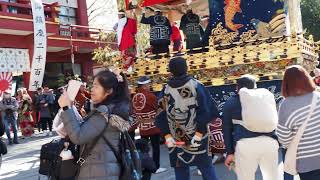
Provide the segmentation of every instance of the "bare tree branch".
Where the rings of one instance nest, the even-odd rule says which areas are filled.
[[[89,10],[100,0],[96,0],[86,9]]]
[[[115,7],[113,3],[113,0],[93,0],[95,1],[91,3],[87,9],[88,13],[88,18],[89,22],[93,22],[93,20],[99,16],[100,16],[107,13],[110,14],[115,11],[116,8]]]
[[[102,6],[100,7],[98,7],[90,11],[88,15],[89,17],[94,13],[103,8],[105,7]]]
[[[105,13],[102,12],[100,13],[99,13],[93,16],[89,17],[88,22],[89,20],[89,23],[93,22],[95,19],[96,18],[101,15]]]

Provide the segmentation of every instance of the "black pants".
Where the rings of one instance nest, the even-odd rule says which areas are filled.
[[[152,53],[154,54],[169,53],[169,48],[167,44],[158,44],[156,45],[152,45]]]
[[[140,180],[150,180],[151,178],[152,173],[148,171],[143,171],[142,174],[142,179]]]
[[[153,159],[156,165],[157,170],[160,166],[160,135],[153,135],[151,136],[142,136],[142,138],[148,141],[150,140],[151,141],[152,149]]]
[[[129,131],[129,134],[133,142],[135,142],[135,132],[133,131]]]
[[[39,111],[36,111],[36,122],[38,130],[39,133],[41,130],[40,125],[41,123],[39,119]]]
[[[316,170],[312,171],[304,173],[299,173],[300,179],[303,180],[320,180],[320,170]]]
[[[41,125],[42,131],[47,130],[47,124],[48,124],[50,132],[52,131],[52,128],[53,122],[52,118],[40,118]]]

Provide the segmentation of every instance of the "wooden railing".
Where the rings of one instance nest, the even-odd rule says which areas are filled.
[[[116,33],[112,30],[108,30],[96,28],[88,27],[89,26],[71,25],[64,25],[60,24],[59,31],[59,36],[69,37],[71,39],[90,39],[101,40],[102,33],[108,34],[111,33]],[[107,39],[107,42],[114,43],[116,43],[116,39],[115,37],[113,38]]]
[[[83,40],[88,40],[88,42],[96,41],[101,42],[106,42],[112,44],[116,44],[116,38],[112,38],[107,40],[101,41],[101,36],[102,32],[106,34],[114,33],[114,30],[105,30],[97,28],[92,28],[87,26],[73,25],[67,25],[59,23],[59,8],[58,3],[48,4],[43,3],[44,5],[45,16],[47,21],[54,23],[56,23],[58,27],[56,33],[55,31],[53,35],[49,35],[57,38],[61,37],[65,38],[69,38],[70,40],[74,40],[78,39]],[[0,0],[0,16],[7,16],[11,18],[13,17],[21,19],[25,19],[32,22],[32,10],[30,2],[26,1],[23,3],[19,2],[21,3],[4,2]]]

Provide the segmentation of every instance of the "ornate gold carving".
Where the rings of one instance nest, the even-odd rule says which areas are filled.
[[[240,35],[240,41],[243,42],[248,41],[253,39],[257,39],[258,37],[258,35],[257,35],[255,30],[250,30],[246,32],[245,32]]]
[[[214,44],[219,44],[219,43],[223,44],[232,43],[236,39],[239,34],[238,32],[228,32],[228,30],[224,28],[223,27],[221,22],[217,24],[216,29],[215,27],[212,31],[212,36],[210,38],[210,42],[212,42]]]
[[[277,74],[280,79],[287,65],[300,64],[304,66],[308,69],[312,69],[315,65],[318,56],[315,52],[316,43],[304,39],[281,37],[277,37],[257,39],[254,31],[250,31],[243,33],[240,37],[240,42],[233,42],[238,39],[235,33],[230,33],[219,23],[213,31],[210,38],[211,46],[215,46],[215,48],[211,48],[209,52],[194,54],[185,54],[182,56],[188,60],[189,74],[202,82],[207,86],[228,84],[233,82],[243,74],[249,73],[255,75],[260,75],[273,77],[273,74]],[[147,61],[142,57],[135,66],[135,73],[129,76],[130,83],[134,84],[137,78],[143,75],[149,75],[152,79],[154,84],[153,86],[154,90],[161,90],[162,85],[166,83],[169,77],[169,73],[167,69],[168,62],[170,58],[166,58]]]

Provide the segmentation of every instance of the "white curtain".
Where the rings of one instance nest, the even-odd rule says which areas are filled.
[[[28,49],[22,49],[4,48],[0,48],[0,72],[9,72],[16,73],[29,72],[30,70],[30,62]]]

